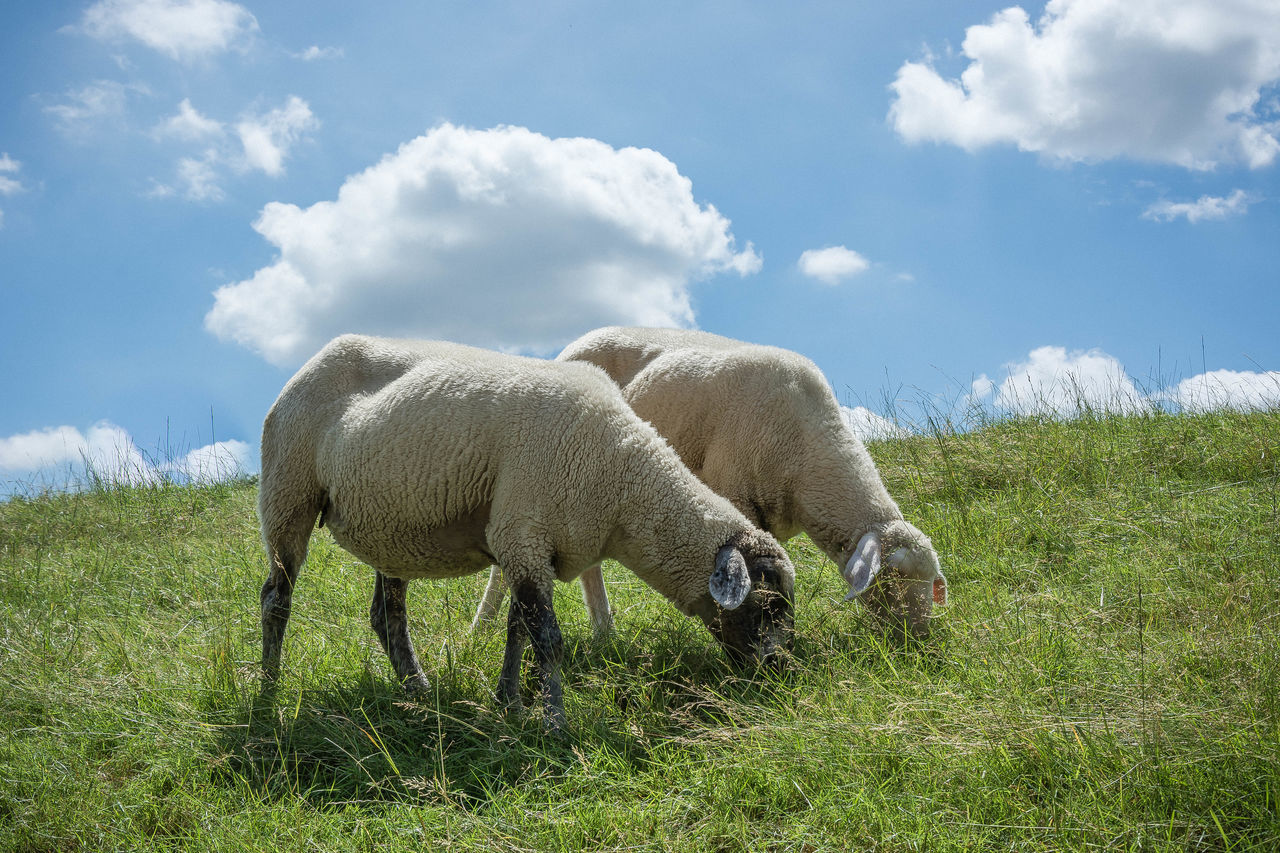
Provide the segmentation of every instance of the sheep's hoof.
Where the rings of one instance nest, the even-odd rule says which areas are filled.
[[[497,690],[494,695],[496,704],[500,712],[509,716],[522,714],[524,710],[524,705],[518,693],[510,694],[506,694],[505,691]]]
[[[411,696],[419,695],[430,690],[431,686],[427,678],[423,674],[419,673],[406,678],[402,683],[403,689]]]
[[[566,731],[566,717],[563,708],[546,708],[542,718],[542,726],[544,733],[549,736],[561,737],[565,735]]]
[[[605,644],[612,640],[615,636],[614,624],[611,616],[606,619],[597,621],[593,620],[592,627],[592,637],[594,643],[601,644]]]

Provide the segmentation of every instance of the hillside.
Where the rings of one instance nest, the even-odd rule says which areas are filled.
[[[502,631],[472,637],[467,627],[485,578],[412,584],[409,603],[415,642],[435,689],[421,703],[404,702],[366,619],[373,575],[318,531],[296,595],[279,692],[258,694],[258,591],[266,571],[255,524],[253,484],[104,488],[0,503],[0,850],[412,850],[428,844],[454,850],[1086,850],[1273,850],[1280,847],[1280,412],[1005,421],[963,435],[944,431],[870,446],[905,514],[935,539],[953,595],[929,643],[902,649],[885,641],[856,604],[842,605],[843,581],[803,536],[788,544],[797,566],[797,645],[791,672],[771,682],[734,679],[709,636],[617,565],[605,566],[620,630],[612,644],[594,645],[576,587],[560,588],[556,602],[566,639],[567,737],[548,740],[537,725],[499,716],[491,699],[502,652]]]

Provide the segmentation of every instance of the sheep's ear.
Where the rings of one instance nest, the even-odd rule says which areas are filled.
[[[881,544],[879,534],[873,531],[866,534],[861,538],[842,573],[851,588],[845,600],[850,600],[862,594],[871,584],[879,573],[881,568]]]
[[[731,610],[740,606],[750,592],[751,583],[746,562],[740,551],[729,544],[721,548],[717,554],[715,568],[709,579],[709,590],[713,599],[724,609]]]

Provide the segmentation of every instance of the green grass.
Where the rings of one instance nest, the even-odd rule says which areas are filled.
[[[1280,848],[1280,413],[1154,414],[1008,422],[873,444],[870,449],[908,517],[934,537],[953,597],[929,643],[903,649],[885,641],[856,604],[842,606],[843,581],[807,539],[788,543],[799,572],[796,659],[789,673],[770,682],[735,679],[708,636],[617,565],[606,566],[620,631],[613,643],[594,645],[576,588],[562,587],[556,603],[566,637],[567,735],[548,739],[536,720],[502,717],[489,697],[500,665],[502,630],[474,637],[466,629],[484,577],[412,585],[411,627],[434,690],[415,703],[401,696],[366,621],[372,573],[317,531],[285,643],[285,675],[274,697],[259,693],[258,590],[266,570],[255,527],[254,485],[109,487],[0,503],[0,851],[201,850],[258,851],[471,850],[1274,850]]]

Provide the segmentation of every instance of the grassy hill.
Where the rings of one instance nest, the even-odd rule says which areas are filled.
[[[266,571],[254,519],[254,485],[114,487],[0,503],[0,851],[198,850],[202,851],[541,850],[1265,850],[1280,849],[1280,413],[1092,417],[1066,423],[1025,420],[872,444],[871,451],[907,516],[935,539],[953,594],[930,643],[903,649],[885,641],[856,604],[842,605],[843,581],[804,537],[788,543],[798,570],[797,655],[789,674],[769,682],[734,679],[708,635],[617,565],[606,565],[620,630],[613,643],[594,645],[576,587],[561,588],[556,603],[566,637],[567,737],[545,738],[536,722],[499,716],[491,699],[502,652],[502,630],[475,637],[466,630],[484,578],[411,585],[411,628],[434,689],[418,703],[405,701],[366,621],[372,573],[317,531],[285,643],[285,675],[274,697],[258,693],[258,590]]]

